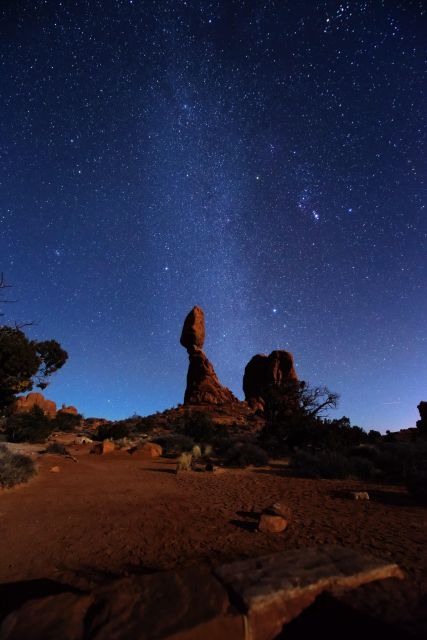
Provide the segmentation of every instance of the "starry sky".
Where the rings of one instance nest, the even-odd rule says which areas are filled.
[[[206,315],[206,351],[221,381],[242,399],[243,366],[256,353],[282,348],[294,352],[298,375],[313,384],[325,384],[342,396],[337,413],[366,428],[392,429],[415,425],[418,401],[427,398],[427,236],[425,170],[426,99],[424,94],[426,5],[416,0],[325,1],[305,0],[2,0],[0,7],[0,264],[17,302],[6,307],[6,321],[36,321],[28,333],[39,339],[56,338],[71,356],[45,393],[58,403],[75,404],[84,415],[123,418],[135,412],[144,415],[182,403],[188,355],[178,343],[183,319],[194,304],[202,305]]]

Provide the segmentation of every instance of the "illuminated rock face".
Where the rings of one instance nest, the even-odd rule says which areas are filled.
[[[31,411],[36,406],[43,410],[46,415],[51,418],[55,418],[57,413],[56,408],[56,403],[50,400],[45,399],[42,393],[32,392],[24,396],[17,398],[14,407],[15,412],[20,413]]]
[[[293,382],[297,382],[298,378],[294,366],[294,362],[293,355],[289,352],[282,350],[275,350],[268,356],[259,354],[254,356],[246,366],[243,379],[243,389],[246,400],[251,407],[255,409],[263,409],[265,402],[265,393],[269,389]]]
[[[187,376],[187,384],[184,399],[184,404],[222,404],[238,401],[230,390],[222,385],[219,381],[212,365],[203,351],[203,347],[205,335],[204,313],[200,307],[196,306],[189,312],[185,320],[180,340],[181,345],[185,347],[189,355],[189,366]]]

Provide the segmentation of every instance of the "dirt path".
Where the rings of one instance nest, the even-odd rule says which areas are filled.
[[[192,472],[175,475],[173,462],[165,460],[147,461],[120,451],[106,456],[89,455],[84,446],[77,453],[78,463],[52,455],[40,457],[38,476],[27,485],[0,492],[0,583],[37,578],[49,578],[84,588],[126,571],[148,571],[202,562],[214,565],[227,560],[325,543],[336,543],[357,548],[398,562],[409,575],[408,590],[419,600],[427,591],[427,509],[415,505],[403,489],[349,481],[317,481],[286,477],[278,466],[268,470],[227,470],[214,475]],[[293,517],[290,527],[282,535],[256,533],[253,514],[277,500],[283,500],[292,507]],[[347,489],[368,490],[372,496],[370,502],[355,502],[340,495]],[[60,465],[60,473],[50,473],[50,467]]]

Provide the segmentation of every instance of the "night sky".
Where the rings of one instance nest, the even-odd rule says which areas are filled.
[[[18,303],[7,306],[6,321],[37,321],[28,333],[40,339],[57,338],[71,356],[45,393],[57,402],[76,405],[85,416],[126,417],[135,412],[144,415],[182,403],[188,359],[178,341],[184,317],[195,303],[204,307],[208,335],[204,347],[221,380],[240,398],[244,366],[255,353],[281,348],[294,352],[298,375],[313,384],[325,384],[342,396],[337,413],[366,428],[396,428],[415,425],[418,401],[427,398],[427,232],[424,153],[426,101],[423,95],[426,21],[426,6],[418,1],[225,0],[221,1],[139,0],[3,0],[0,4],[0,266]]]

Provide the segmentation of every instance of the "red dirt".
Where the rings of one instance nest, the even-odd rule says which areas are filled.
[[[1,583],[38,578],[48,578],[85,588],[126,571],[148,571],[203,562],[213,565],[229,560],[325,543],[335,543],[356,548],[398,562],[408,575],[388,616],[413,616],[427,592],[427,509],[416,505],[403,488],[353,481],[319,481],[287,477],[279,463],[267,469],[239,470],[221,470],[218,474],[183,472],[176,476],[174,462],[163,459],[144,460],[120,450],[105,456],[88,455],[89,447],[82,446],[72,449],[79,462],[52,455],[39,457],[39,475],[28,484],[0,492],[0,537],[2,544],[0,579]],[[289,527],[281,535],[255,532],[255,513],[279,500],[289,505],[293,515]],[[340,493],[347,490],[369,491],[371,498],[369,502],[349,500]],[[58,474],[49,471],[55,464],[61,466]]]

